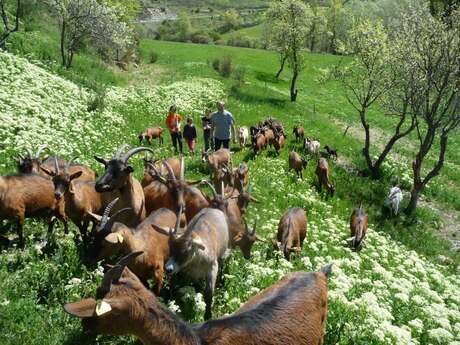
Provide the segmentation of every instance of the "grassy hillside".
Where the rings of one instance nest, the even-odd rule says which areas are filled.
[[[221,37],[222,40],[226,40],[235,36],[244,36],[253,39],[259,39],[262,37],[263,25],[264,24],[260,24],[258,25],[241,29],[224,34]]]
[[[1,171],[5,173],[15,170],[10,156],[45,140],[54,151],[67,157],[77,153],[80,160],[100,169],[91,157],[96,153],[106,155],[121,143],[137,144],[137,131],[152,124],[162,124],[169,103],[178,103],[180,113],[198,118],[202,109],[223,97],[240,125],[249,125],[267,116],[273,116],[281,120],[290,131],[295,124],[302,124],[309,135],[339,149],[340,161],[332,164],[332,179],[337,187],[336,197],[326,200],[315,188],[314,162],[310,162],[303,181],[299,181],[287,168],[288,149],[301,149],[290,135],[287,147],[278,158],[270,149],[254,160],[250,149],[235,150],[234,164],[244,160],[250,165],[252,190],[261,203],[249,205],[248,224],[258,220],[258,233],[267,240],[274,236],[279,218],[288,207],[301,206],[307,210],[309,219],[308,237],[302,253],[289,263],[273,252],[271,244],[260,242],[255,245],[252,260],[246,261],[237,250],[228,259],[228,271],[215,299],[214,310],[216,317],[234,311],[242,303],[289,271],[316,270],[325,263],[334,263],[334,273],[330,283],[328,326],[325,344],[456,344],[460,339],[460,280],[458,274],[459,254],[449,250],[449,244],[438,237],[439,218],[429,210],[420,209],[414,218],[383,219],[380,214],[382,202],[396,174],[407,180],[408,170],[404,157],[409,157],[411,146],[407,142],[398,146],[397,153],[403,157],[386,164],[386,177],[379,182],[357,177],[353,169],[363,166],[359,153],[362,145],[356,130],[344,137],[342,133],[346,123],[357,129],[356,116],[348,105],[339,86],[335,83],[319,84],[320,72],[338,62],[338,57],[312,54],[307,56],[307,65],[299,84],[299,103],[293,104],[288,101],[288,70],[278,82],[272,78],[278,63],[276,54],[259,50],[150,41],[141,41],[141,51],[147,62],[152,51],[159,55],[156,64],[144,64],[120,78],[129,82],[130,87],[110,87],[102,105],[91,112],[87,105],[95,94],[24,60],[8,54],[0,54],[0,112],[8,114],[11,123],[0,127],[0,142],[6,143],[0,155]],[[100,336],[95,340],[82,336],[80,323],[63,312],[62,303],[93,295],[101,277],[101,267],[84,266],[81,259],[83,249],[75,229],[66,237],[60,228],[46,247],[41,244],[46,232],[43,222],[26,221],[26,249],[21,252],[13,246],[3,248],[0,260],[0,344],[133,344],[133,338]],[[426,197],[440,205],[458,207],[455,194],[459,187],[459,137],[454,137],[448,155],[448,167],[439,180],[432,185]],[[348,222],[352,209],[361,202],[369,213],[371,222],[365,248],[357,255],[346,246],[349,235]],[[168,306],[178,309],[187,320],[202,320],[202,295],[186,287],[175,300],[167,301]],[[210,61],[223,56],[230,56],[235,64],[246,68],[246,84],[237,88],[235,80],[222,78],[212,69]],[[198,157],[186,156],[186,178],[206,177],[206,172]],[[372,119],[383,136],[389,120],[373,112]],[[164,147],[155,149],[157,158],[172,155],[168,138]],[[142,177],[141,156],[133,159],[136,177]],[[28,133],[38,130],[25,141],[19,133]],[[7,225],[1,234],[14,238]],[[62,125],[70,122],[74,125],[66,131]],[[85,80],[89,75],[82,68],[81,77]],[[30,126],[27,119],[41,119]],[[8,132],[9,125],[16,125],[14,132]]]

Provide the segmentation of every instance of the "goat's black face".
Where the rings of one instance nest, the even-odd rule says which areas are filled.
[[[100,193],[107,192],[115,190],[120,189],[124,186],[129,175],[133,172],[133,168],[130,166],[117,159],[109,160],[105,165],[105,171],[102,177],[97,180],[95,187],[96,191]]]
[[[29,158],[25,158],[23,159],[19,159],[17,167],[19,172],[22,174],[30,174],[34,172],[38,172],[39,170],[40,163],[37,159]]]
[[[54,189],[55,187],[54,195],[56,200],[60,200],[68,189],[70,183],[70,179],[69,175],[57,175],[53,177]]]

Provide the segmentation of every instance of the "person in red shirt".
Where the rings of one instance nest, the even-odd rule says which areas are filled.
[[[177,143],[179,146],[179,148],[181,155],[183,152],[182,136],[181,134],[180,127],[182,119],[182,116],[176,113],[177,110],[175,105],[172,105],[169,110],[169,113],[166,119],[166,124],[170,132],[172,142],[176,153],[177,153]]]

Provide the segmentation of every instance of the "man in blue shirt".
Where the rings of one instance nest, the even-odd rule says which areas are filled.
[[[236,139],[235,134],[235,122],[232,114],[225,109],[225,103],[221,101],[217,103],[218,111],[213,113],[211,116],[211,132],[214,138],[215,149],[216,151],[222,147],[229,149],[229,142],[232,135],[234,143]]]

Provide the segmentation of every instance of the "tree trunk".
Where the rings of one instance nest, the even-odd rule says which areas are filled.
[[[65,48],[65,38],[66,24],[65,20],[62,20],[61,28],[60,43],[60,47],[62,62],[62,66],[65,67],[67,66],[67,62]]]
[[[284,69],[285,63],[287,59],[287,55],[283,55],[281,62],[280,68],[277,73],[276,72],[275,78],[278,79]]]
[[[298,71],[297,67],[294,67],[290,90],[291,102],[296,102],[298,91],[296,88],[296,83],[298,76]]]
[[[421,191],[422,191],[423,187],[424,186],[420,185],[415,186],[415,184],[411,192],[411,197],[409,203],[404,212],[409,215],[412,214],[415,209],[416,209]]]
[[[380,177],[380,173],[379,171],[375,171],[374,166],[372,160],[370,156],[370,127],[366,120],[366,111],[367,111],[366,107],[363,107],[359,113],[361,123],[365,132],[365,139],[364,148],[362,149],[362,153],[365,159],[368,168],[371,174],[371,175],[374,179],[378,179]]]

